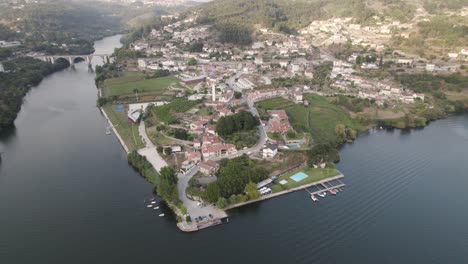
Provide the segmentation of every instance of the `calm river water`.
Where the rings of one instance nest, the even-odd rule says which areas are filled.
[[[335,197],[328,197],[314,204],[305,192],[299,192],[230,212],[229,224],[188,235],[179,231],[171,217],[160,218],[158,210],[147,209],[145,201],[152,195],[152,187],[127,165],[125,154],[115,137],[105,135],[106,121],[95,106],[97,94],[93,73],[89,73],[85,64],[79,64],[73,69],[68,69],[49,76],[26,96],[24,105],[16,121],[16,128],[2,135],[0,139],[0,150],[5,152],[0,168],[0,264],[33,263],[39,264],[69,263],[329,263],[468,263],[468,116],[458,116],[435,122],[422,130],[403,131],[399,130],[376,131],[358,138],[355,143],[344,146],[340,152],[342,160],[337,166],[345,175],[346,190]],[[96,53],[110,52],[119,45],[117,36],[96,42]]]

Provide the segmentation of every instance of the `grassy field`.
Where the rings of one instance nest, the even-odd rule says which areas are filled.
[[[146,79],[142,73],[126,73],[121,77],[108,79],[104,81],[104,89],[103,91],[105,96],[117,96],[130,94],[134,94],[134,89],[138,89],[139,93],[154,91],[158,91],[168,89],[172,85],[177,88],[181,88],[179,81],[175,76],[169,76],[151,79]]]
[[[362,129],[361,125],[352,119],[347,112],[338,106],[331,103],[324,97],[311,94],[305,94],[304,98],[309,100],[309,106],[305,106],[301,104],[296,104],[283,98],[278,98],[270,99],[257,103],[257,106],[265,110],[282,109],[286,110],[292,126],[298,133],[305,132],[310,133],[314,142],[336,142],[338,139],[335,133],[335,128],[337,124],[343,124],[358,131]]]
[[[297,187],[318,181],[331,177],[336,176],[340,174],[340,172],[334,168],[323,168],[325,169],[317,168],[318,169],[312,168],[307,167],[309,166],[305,166],[297,169],[281,176],[276,180],[274,185],[271,188],[273,193]],[[299,172],[303,172],[310,176],[298,182],[296,182],[289,177]],[[284,185],[278,183],[283,180],[286,180],[288,183]]]
[[[177,122],[177,117],[173,113],[183,113],[191,109],[199,103],[198,101],[190,101],[185,98],[179,98],[166,105],[154,107],[151,108],[151,113],[152,117],[156,118],[155,122],[156,121],[163,122],[166,124],[171,124]]]
[[[129,151],[135,150],[144,147],[143,142],[142,142],[138,132],[138,126],[133,124],[128,121],[127,116],[127,110],[121,111],[115,111],[115,105],[105,105],[103,108],[118,132],[129,149]]]
[[[468,100],[468,89],[465,89],[460,92],[452,91],[446,91],[445,93],[448,99],[452,101],[464,101]]]

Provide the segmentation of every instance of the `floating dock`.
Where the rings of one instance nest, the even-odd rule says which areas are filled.
[[[338,179],[334,179],[326,182],[322,182],[315,184],[315,185],[304,188],[311,196],[314,195],[316,195],[322,192],[330,192],[330,190],[335,189],[341,191],[341,187],[342,188],[346,185]],[[313,191],[309,191],[307,188],[312,188],[314,187],[317,189]],[[336,182],[338,183],[334,184],[332,184]]]

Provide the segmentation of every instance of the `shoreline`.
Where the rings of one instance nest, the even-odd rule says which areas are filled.
[[[247,205],[252,204],[263,201],[278,197],[284,195],[301,190],[332,181],[341,179],[345,177],[340,171],[340,174],[321,180],[310,183],[293,188],[275,193],[263,196],[255,200],[253,200],[228,206],[222,210],[226,211],[237,208]]]
[[[108,123],[111,127],[119,142],[121,146],[125,151],[128,155],[130,153],[129,148],[128,148],[118,132],[117,131],[112,122],[108,117],[104,109],[100,107],[98,107],[98,108],[102,114],[106,119]]]

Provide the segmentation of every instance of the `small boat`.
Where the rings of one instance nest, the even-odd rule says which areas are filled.
[[[336,195],[338,191],[337,189],[332,189],[328,191],[333,195]]]
[[[156,201],[151,201],[151,204],[156,204]]]
[[[159,207],[155,207],[152,209],[156,210],[160,208]]]
[[[165,216],[164,215],[164,213],[158,215],[161,217]]]
[[[110,130],[106,130],[106,135],[110,135],[111,133],[111,131]]]
[[[311,195],[311,199],[315,202],[318,202],[320,200],[317,198],[313,195]]]
[[[323,198],[326,196],[326,192],[320,192],[322,193],[318,193],[317,195]]]
[[[150,204],[146,206],[148,207],[146,208],[149,208],[154,207],[152,206],[154,205]]]

